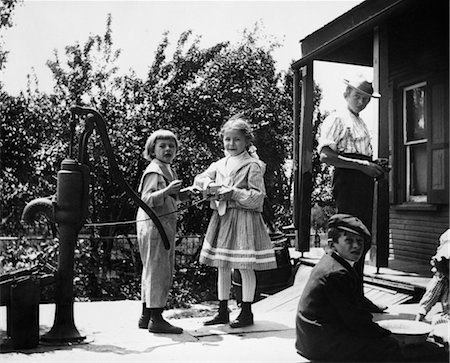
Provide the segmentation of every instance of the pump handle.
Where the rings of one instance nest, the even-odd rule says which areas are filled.
[[[140,208],[142,208],[155,224],[161,236],[165,249],[170,250],[170,244],[167,235],[161,222],[151,207],[146,204],[125,180],[122,173],[117,164],[109,138],[106,127],[106,123],[101,114],[94,109],[78,106],[73,106],[70,110],[73,115],[84,116],[88,116],[92,115],[96,130],[100,136],[106,153],[113,179],[128,195]]]

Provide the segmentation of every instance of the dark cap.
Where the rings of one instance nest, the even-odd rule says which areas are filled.
[[[376,98],[380,98],[382,96],[378,93],[374,92],[372,85],[372,83],[368,81],[365,77],[361,75],[358,75],[353,78],[349,79],[345,79],[343,80],[346,85],[354,89],[368,97]]]
[[[371,235],[369,231],[363,223],[358,218],[348,214],[336,214],[331,216],[328,222],[328,228],[335,228],[353,233],[362,236],[365,240],[370,239]]]

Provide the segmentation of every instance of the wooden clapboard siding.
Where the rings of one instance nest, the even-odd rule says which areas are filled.
[[[431,246],[433,251],[437,245],[437,241],[435,237],[431,236],[423,237],[426,233],[419,233],[413,230],[406,231],[407,233],[404,231],[400,233],[391,229],[391,237],[396,240],[400,244],[404,243],[407,247],[411,243],[415,243],[409,247],[414,248],[414,244],[417,243],[426,248],[426,246]]]
[[[411,251],[411,253],[416,253],[421,254],[426,253],[427,255],[429,254],[433,254],[436,249],[437,244],[427,244],[415,241],[414,243],[410,238],[408,239],[398,239],[397,237],[395,247],[393,244],[391,249],[396,250],[402,250]]]
[[[434,212],[396,210],[391,207],[390,214],[390,257],[397,260],[402,260],[421,263],[428,263],[434,254],[439,243],[439,236],[449,228],[449,214],[448,207]]]

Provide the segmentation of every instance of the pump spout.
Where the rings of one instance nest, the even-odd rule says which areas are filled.
[[[43,197],[41,198],[37,198],[28,203],[25,207],[22,214],[21,219],[22,224],[31,224],[37,219],[40,214],[44,215],[51,222],[55,223],[53,200],[54,197]]]

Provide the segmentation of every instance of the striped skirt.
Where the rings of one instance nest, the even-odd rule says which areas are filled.
[[[262,218],[261,213],[257,212],[234,208],[229,208],[224,216],[219,216],[218,212],[214,211],[206,233],[200,256],[200,262],[210,266],[237,269],[268,270],[277,268],[275,255],[266,226]]]

